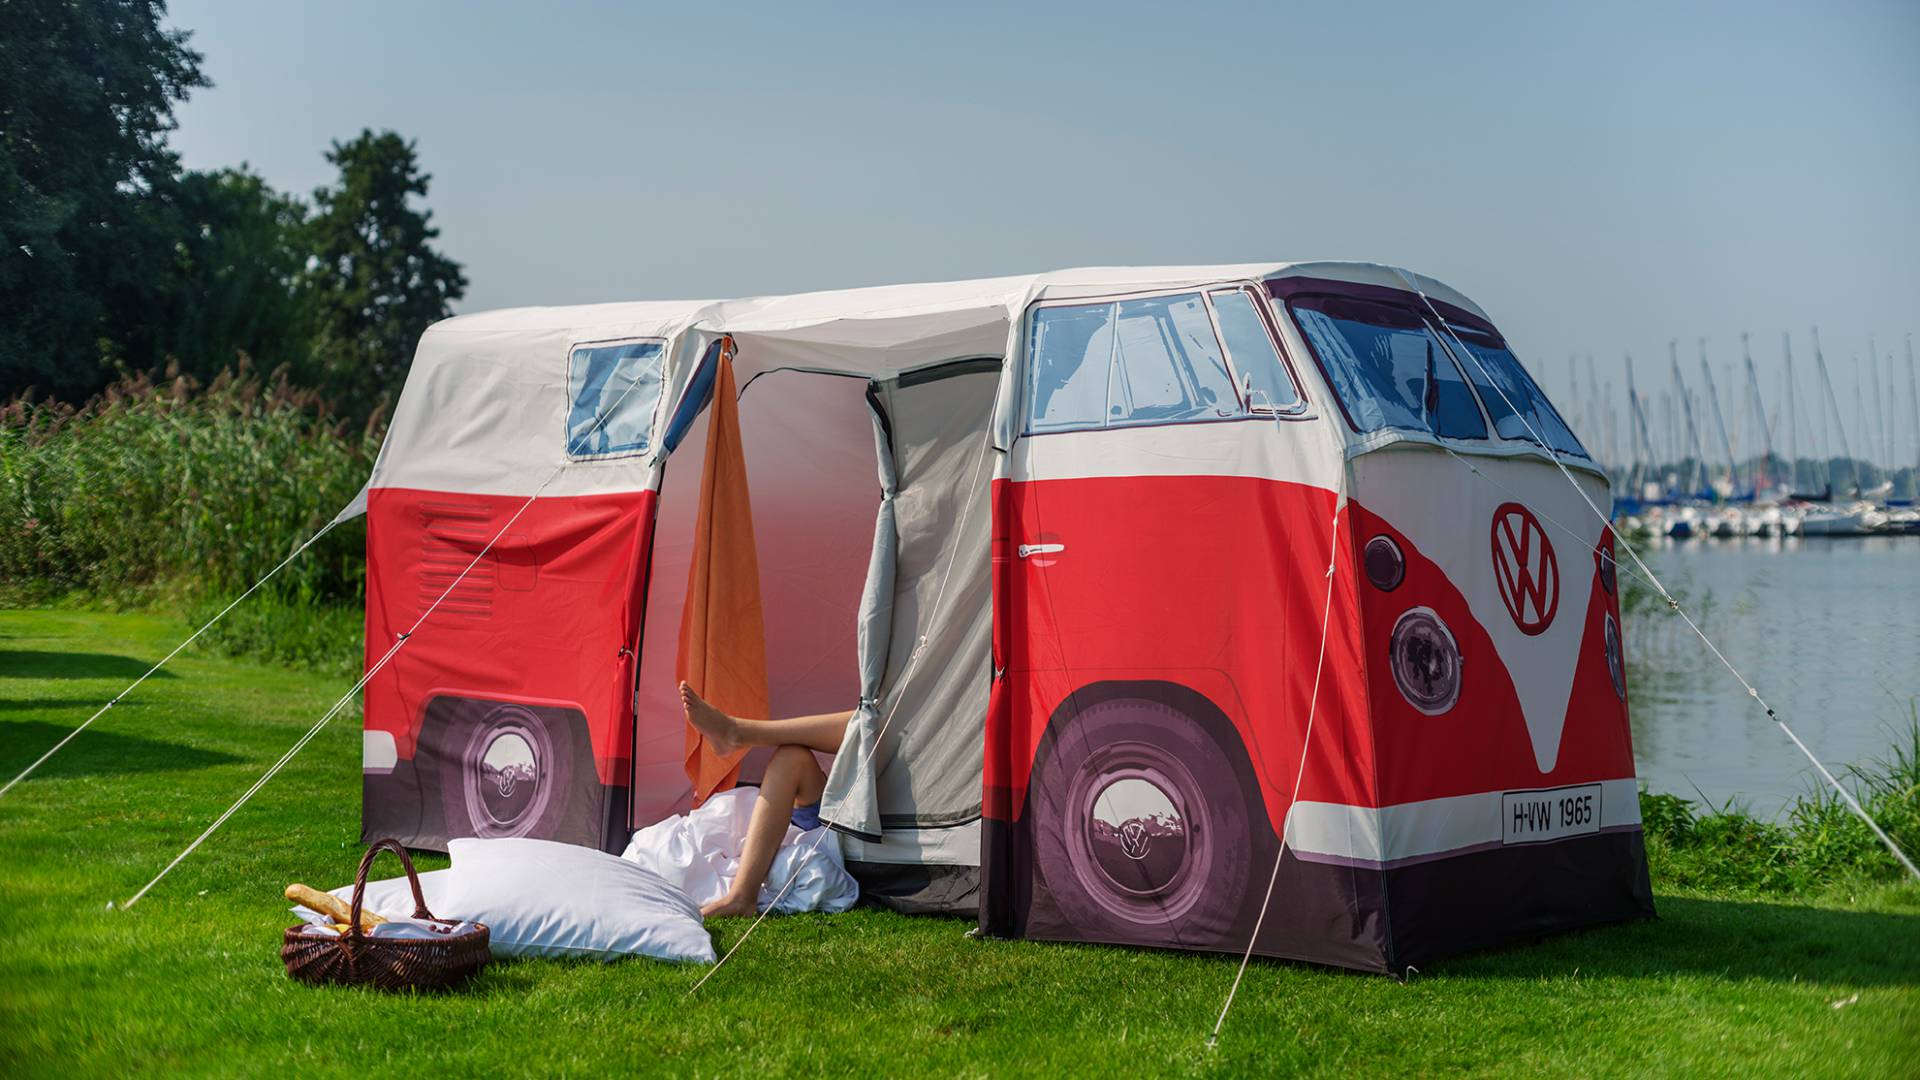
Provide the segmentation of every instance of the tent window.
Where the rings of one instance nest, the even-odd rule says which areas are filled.
[[[1473,394],[1448,349],[1416,313],[1399,307],[1370,301],[1328,297],[1303,297],[1289,305],[1297,325],[1319,360],[1356,431],[1366,433],[1392,428],[1430,432],[1447,438],[1486,439],[1487,427]]]
[[[1577,439],[1512,353],[1497,336],[1448,322],[1449,331],[1472,356],[1461,358],[1498,434],[1503,438],[1539,442],[1529,432],[1529,425],[1556,450],[1582,457],[1589,456]],[[1524,421],[1515,411],[1516,407],[1525,415]]]
[[[1092,429],[1129,424],[1226,418],[1242,414],[1221,347],[1199,293],[1116,302],[1042,307],[1033,312],[1029,345],[1028,431],[1034,433]]]
[[[574,458],[592,458],[644,452],[649,448],[652,424],[661,394],[664,343],[656,340],[577,346],[570,354],[568,372],[567,454]]]
[[[1244,289],[1215,291],[1209,294],[1220,329],[1235,369],[1247,383],[1250,407],[1284,412],[1296,410],[1303,402],[1275,347],[1252,296]]]

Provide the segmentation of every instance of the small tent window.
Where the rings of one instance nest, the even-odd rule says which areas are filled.
[[[567,419],[567,454],[573,458],[599,457],[644,452],[649,448],[652,425],[661,393],[664,342],[653,340],[576,346],[570,354],[568,373],[569,409]]]
[[[1242,414],[1220,344],[1200,296],[1192,293],[1117,302],[1041,307],[1033,313],[1029,346],[1028,430],[1035,433],[1092,429],[1129,424],[1225,418]]]
[[[1486,425],[1473,394],[1447,348],[1415,312],[1392,305],[1344,298],[1304,297],[1290,304],[1297,325],[1321,363],[1354,428],[1364,434],[1390,428],[1425,431],[1448,438],[1486,439]]]
[[[1280,358],[1252,296],[1243,289],[1215,291],[1209,294],[1222,335],[1236,371],[1246,380],[1251,408],[1292,411],[1302,404],[1298,390]]]

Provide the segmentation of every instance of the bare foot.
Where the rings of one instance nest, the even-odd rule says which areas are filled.
[[[701,907],[702,919],[721,917],[752,916],[757,910],[753,901],[735,896],[731,892]]]
[[[736,736],[736,721],[700,697],[684,681],[678,686],[688,722],[705,736],[715,753],[724,757],[740,749]]]

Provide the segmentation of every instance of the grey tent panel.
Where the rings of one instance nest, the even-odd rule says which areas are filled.
[[[999,364],[973,361],[924,371],[873,384],[883,460],[881,475],[884,494],[861,626],[861,658],[866,694],[830,777],[823,816],[837,827],[884,848],[898,833],[968,825],[980,817],[985,718],[991,681],[991,454],[986,431],[999,378]],[[977,864],[977,849],[964,853],[968,865]]]

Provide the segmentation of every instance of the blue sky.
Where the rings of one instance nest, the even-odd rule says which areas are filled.
[[[1718,376],[1751,329],[1766,395],[1776,395],[1780,331],[1793,330],[1797,359],[1817,323],[1848,414],[1850,365],[1872,334],[1904,373],[1903,334],[1920,330],[1920,3],[1664,5],[1407,4],[1197,5],[688,5],[213,2],[178,0],[171,21],[192,31],[214,84],[181,108],[174,143],[193,168],[249,163],[277,186],[304,191],[329,180],[325,145],[371,126],[417,138],[445,251],[464,262],[473,283],[463,309],[616,299],[736,295],[1013,273],[1078,265],[1352,258],[1398,263],[1448,280],[1487,307],[1557,398],[1567,397],[1567,356],[1593,353],[1602,380],[1619,380],[1628,349],[1645,390],[1676,336],[1691,377],[1696,337],[1707,336]]]

